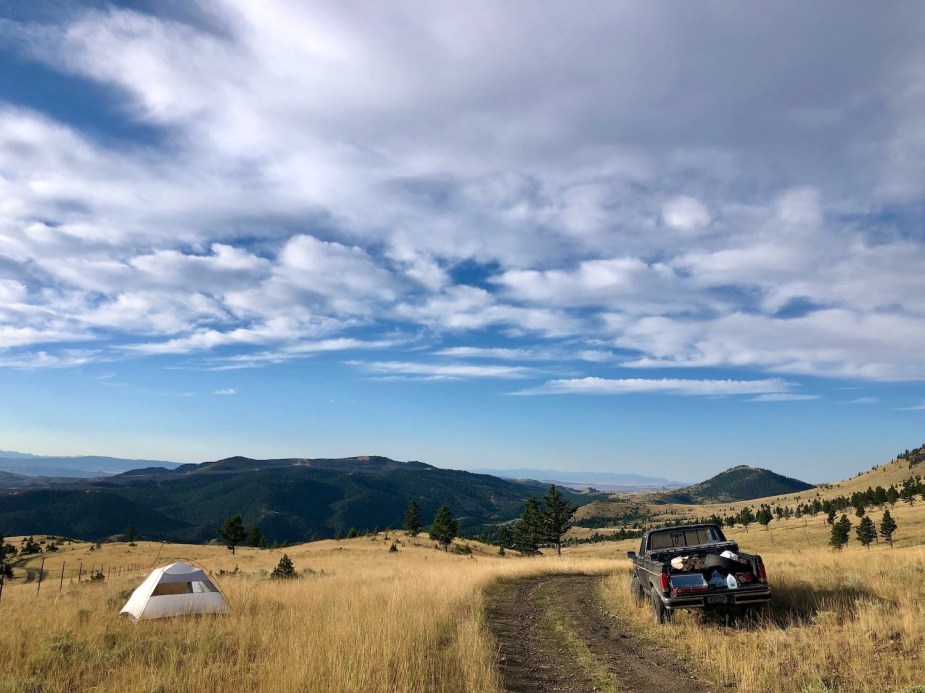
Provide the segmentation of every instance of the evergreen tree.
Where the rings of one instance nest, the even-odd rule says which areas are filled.
[[[127,527],[123,535],[123,540],[130,543],[134,543],[137,537],[137,533],[134,525],[130,524]]]
[[[422,528],[420,508],[416,500],[412,499],[407,508],[404,517],[404,522],[403,527],[411,537],[416,537],[420,532]]]
[[[512,547],[513,538],[511,530],[508,525],[501,525],[497,528],[495,539],[498,546],[503,549],[508,549]]]
[[[761,508],[755,516],[755,520],[760,524],[764,526],[767,531],[769,529],[769,525],[773,518],[773,515],[769,507],[766,506]],[[783,516],[783,510],[780,515]]]
[[[572,526],[572,520],[577,508],[569,503],[554,485],[551,485],[542,500],[543,504],[542,512],[543,539],[552,543],[556,546],[557,554],[561,556],[561,550],[562,538]]]
[[[882,518],[880,525],[880,534],[892,549],[893,543],[893,535],[897,528],[897,524],[890,514],[889,510],[886,510]]]
[[[543,522],[542,513],[536,498],[532,496],[526,502],[520,519],[515,526],[513,541],[515,549],[523,555],[535,555],[543,538]]]
[[[886,495],[886,499],[890,506],[895,506],[895,504],[899,498],[899,493],[895,487],[896,486],[891,485],[887,490]]]
[[[276,567],[272,572],[270,576],[271,579],[290,579],[297,578],[298,575],[291,560],[288,555],[284,554]]]
[[[848,543],[850,536],[851,523],[846,514],[842,514],[841,518],[833,524],[829,542],[830,546],[839,551]]]
[[[744,526],[748,533],[748,526],[755,521],[755,516],[750,506],[745,506],[747,507],[743,507],[737,517],[737,521]]]
[[[429,534],[430,539],[437,541],[447,552],[449,545],[457,535],[458,525],[458,521],[452,518],[452,514],[448,506],[443,503],[437,511],[431,526]]]
[[[243,524],[240,514],[227,519],[218,530],[218,537],[223,540],[231,551],[234,556],[235,553],[235,547],[243,542],[247,536]]]
[[[869,545],[876,539],[877,531],[873,522],[869,516],[864,516],[855,530],[856,531],[857,539],[861,544],[869,549]]]
[[[834,526],[835,522],[836,512],[834,509],[831,509],[827,512],[826,523]]]
[[[13,546],[5,544],[4,536],[0,534],[0,586],[4,578],[12,578],[12,567],[6,561],[6,556],[9,554],[15,554],[16,550]]]
[[[249,547],[261,548],[265,546],[265,541],[260,530],[258,525],[255,524],[250,530],[247,537],[247,543]]]

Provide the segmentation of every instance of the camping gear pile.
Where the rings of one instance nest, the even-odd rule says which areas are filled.
[[[719,554],[708,554],[702,560],[697,556],[676,556],[670,560],[672,571],[678,571],[670,576],[671,592],[676,595],[705,592],[711,589],[735,589],[744,584],[751,584],[756,580],[747,563],[743,562],[737,554],[727,550]]]

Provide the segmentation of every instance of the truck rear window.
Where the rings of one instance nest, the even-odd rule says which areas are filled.
[[[702,528],[675,530],[668,532],[652,534],[649,539],[650,550],[666,549],[701,545],[724,540],[713,528]]]

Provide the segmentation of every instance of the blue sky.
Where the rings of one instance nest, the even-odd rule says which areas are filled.
[[[96,454],[198,461],[236,454],[260,457],[378,454],[460,468],[531,467],[639,472],[683,480],[700,480],[736,463],[758,464],[815,482],[849,476],[925,440],[925,195],[925,7],[910,3],[883,9],[860,3],[585,3],[580,13],[560,3],[269,2],[0,3],[0,448],[50,454]]]

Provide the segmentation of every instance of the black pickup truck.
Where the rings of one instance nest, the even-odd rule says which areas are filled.
[[[719,526],[714,524],[699,524],[650,530],[643,535],[638,555],[634,551],[627,552],[634,566],[629,590],[640,602],[649,601],[658,623],[670,621],[673,612],[680,609],[695,609],[720,612],[728,618],[764,607],[771,601],[771,593],[764,564],[760,556],[739,551],[737,543],[727,540]]]

